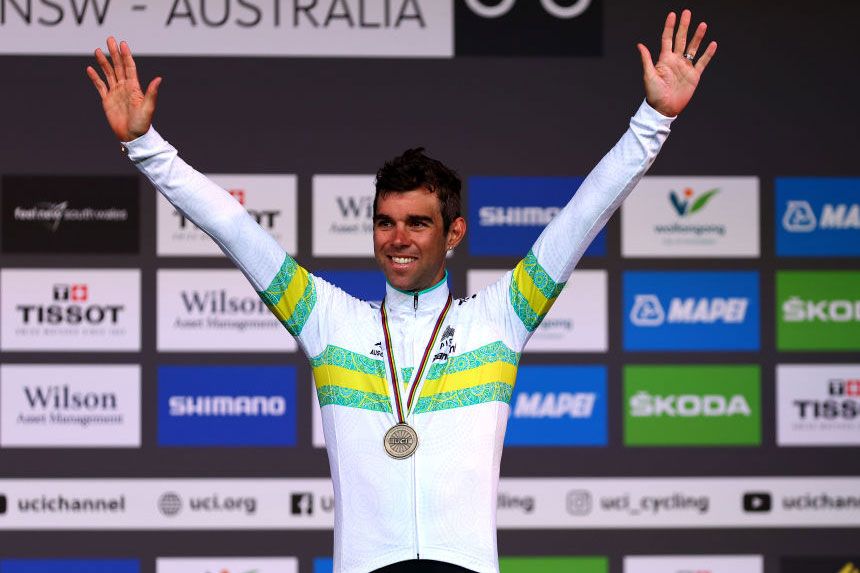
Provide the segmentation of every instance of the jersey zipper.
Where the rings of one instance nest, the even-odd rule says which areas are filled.
[[[416,559],[420,559],[419,537],[418,528],[419,521],[418,508],[418,504],[417,467],[417,452],[411,457],[412,473],[413,497],[414,527],[414,550],[416,555]],[[416,290],[413,294],[413,310],[414,312],[413,319],[417,321],[417,313],[419,298],[419,294]],[[414,363],[414,337],[413,340],[413,349],[412,347],[413,358],[412,362]],[[412,424],[415,424],[415,417],[413,416]],[[414,333],[415,325],[413,324],[412,332]]]

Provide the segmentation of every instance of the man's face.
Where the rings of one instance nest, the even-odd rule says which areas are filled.
[[[400,290],[411,291],[423,290],[439,282],[444,276],[446,251],[460,242],[465,231],[465,223],[462,218],[457,219],[445,234],[440,202],[436,194],[423,188],[403,192],[391,192],[378,198],[373,234],[375,258],[390,284]]]

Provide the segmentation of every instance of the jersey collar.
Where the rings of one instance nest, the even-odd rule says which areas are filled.
[[[386,280],[386,290],[385,301],[386,307],[391,313],[412,312],[438,312],[447,300],[449,293],[448,282],[448,273],[446,269],[444,277],[438,283],[426,289],[419,291],[405,291],[395,288]]]

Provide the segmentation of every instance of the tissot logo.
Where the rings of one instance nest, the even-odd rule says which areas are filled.
[[[2,286],[2,345],[5,350],[136,350],[139,346],[140,272],[132,270],[93,270],[89,269],[21,270],[0,271]]]
[[[239,203],[244,206],[249,215],[261,226],[289,253],[294,254],[296,250],[296,177],[292,175],[210,175],[211,180],[223,188]],[[163,256],[222,256],[222,252],[209,236],[199,229],[182,213],[178,211],[160,194],[157,199],[157,253]]]
[[[742,503],[743,509],[746,512],[762,513],[771,511],[772,505],[772,494],[765,492],[750,492],[743,495]]]
[[[518,382],[511,398],[511,415],[505,439],[506,445],[524,446],[537,445],[605,445],[607,440],[606,415],[606,369],[598,366],[524,366],[519,369]]]
[[[777,255],[782,256],[860,256],[860,178],[777,178],[776,183],[776,217],[780,224],[777,229]]]
[[[777,370],[777,442],[781,445],[860,445],[860,364],[819,364],[815,365],[778,365]]]
[[[6,176],[2,178],[2,251],[8,253],[138,254],[139,250],[139,200],[138,181],[136,177],[60,177],[50,176],[28,177]]]
[[[718,350],[751,350],[759,348],[758,274],[753,272],[634,272],[625,272],[623,285],[625,313],[624,343],[627,350]]]

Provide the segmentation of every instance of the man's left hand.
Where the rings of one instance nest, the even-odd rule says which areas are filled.
[[[661,41],[661,51],[656,65],[654,65],[650,52],[642,43],[636,44],[642,59],[646,99],[650,106],[665,116],[676,116],[686,107],[695,91],[704,70],[716,52],[717,43],[712,41],[696,62],[695,59],[708,25],[703,22],[699,24],[688,46],[687,35],[692,13],[688,10],[683,10],[677,32],[673,34],[677,18],[675,12],[670,12],[666,19]]]

